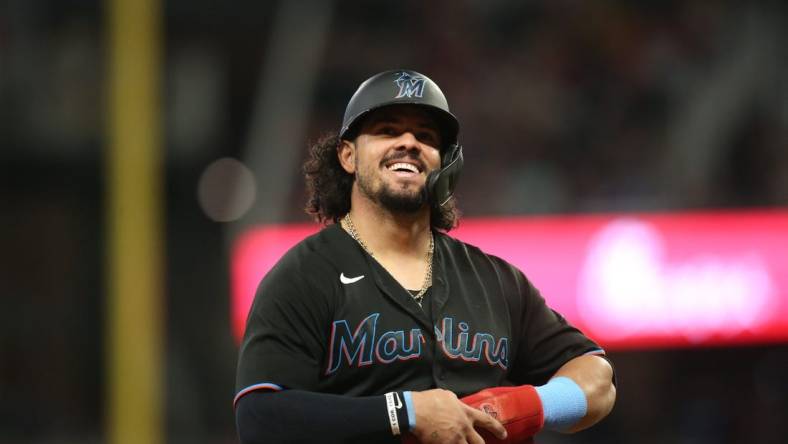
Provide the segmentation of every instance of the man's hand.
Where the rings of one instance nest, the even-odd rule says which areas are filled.
[[[479,410],[473,408],[461,402],[453,392],[441,389],[434,389],[420,392],[412,392],[412,400],[416,418],[416,428],[410,432],[422,443],[427,444],[447,443],[456,444],[484,444],[484,440],[474,427],[489,431],[499,439],[505,439],[507,433],[503,425],[491,416]]]
[[[481,430],[481,434],[486,443],[507,444],[519,444],[530,442],[530,438],[541,430],[544,424],[544,416],[542,404],[536,389],[528,384],[515,387],[495,387],[482,390],[474,394],[462,398],[461,402],[487,413],[494,417],[504,426],[508,433],[508,438],[504,440],[498,439]]]

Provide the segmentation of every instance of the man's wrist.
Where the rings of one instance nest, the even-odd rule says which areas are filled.
[[[415,410],[412,397],[412,391],[403,391],[403,398],[405,401],[405,407],[407,410],[407,418],[408,430],[411,431],[415,429],[416,425],[416,419]]]
[[[384,395],[386,403],[386,412],[392,435],[397,436],[404,434],[415,427],[415,416],[410,391],[406,392],[389,392]]]
[[[399,423],[398,407],[399,407],[400,411],[403,407],[399,393],[395,392],[390,392],[385,394],[387,413],[392,435],[397,436],[401,434]]]
[[[544,428],[556,431],[566,431],[576,424],[586,415],[587,409],[587,401],[583,390],[570,378],[561,376],[551,379],[547,384],[535,388],[542,402],[544,414]]]

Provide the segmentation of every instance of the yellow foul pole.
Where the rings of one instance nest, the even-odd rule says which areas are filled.
[[[163,322],[164,294],[163,287],[162,158],[160,102],[161,12],[160,0],[109,0],[107,4],[108,69],[107,86],[107,123],[108,147],[106,155],[107,262],[106,347],[105,353],[107,370],[105,427],[107,442],[111,444],[159,444],[163,442]]]

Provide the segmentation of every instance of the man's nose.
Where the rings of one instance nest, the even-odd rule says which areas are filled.
[[[415,135],[410,131],[405,131],[399,135],[398,142],[399,146],[404,149],[411,150],[416,149],[420,149],[421,145]]]

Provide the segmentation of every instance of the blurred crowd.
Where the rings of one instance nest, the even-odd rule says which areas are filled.
[[[459,207],[467,216],[625,211],[648,211],[787,206],[788,200],[788,58],[786,5],[778,1],[514,1],[494,0],[369,2],[343,0],[332,3],[304,132],[296,146],[257,149],[297,150],[302,160],[308,142],[338,128],[348,99],[360,81],[376,72],[403,66],[425,73],[441,86],[460,121],[466,164],[458,191]],[[9,0],[0,4],[0,227],[4,244],[0,267],[0,443],[101,442],[103,438],[104,181],[107,52],[104,3],[93,0]],[[264,64],[288,64],[288,60],[269,60],[279,10],[285,2],[174,0],[164,3],[163,107],[165,138],[167,273],[167,442],[235,443],[231,405],[236,348],[229,329],[227,228],[205,218],[196,200],[197,182],[206,165],[220,157],[244,158]],[[779,430],[788,402],[784,374],[784,345],[738,350],[661,350],[613,354],[620,376],[620,407],[596,430],[572,437],[545,436],[541,442],[703,443],[782,442]],[[280,209],[281,221],[303,221],[304,188],[301,174],[295,167],[275,191],[287,194],[290,205]],[[284,38],[298,38],[302,30],[294,29]]]
[[[470,2],[437,2],[365,6],[363,2],[342,2],[326,52],[325,71],[316,113],[317,127],[329,131],[337,126],[345,101],[358,81],[375,71],[402,65],[423,71],[440,83],[461,123],[461,136],[467,162],[459,192],[460,204],[468,214],[541,213],[783,205],[788,203],[787,90],[785,83],[785,18],[766,5],[731,2],[588,2],[566,1],[538,2]],[[731,82],[726,79],[755,59],[759,66]],[[706,153],[696,159],[679,150],[700,150]],[[747,42],[758,41],[755,56]],[[695,110],[710,101],[712,110]],[[693,172],[698,178],[677,176]],[[353,26],[339,25],[347,19]]]

